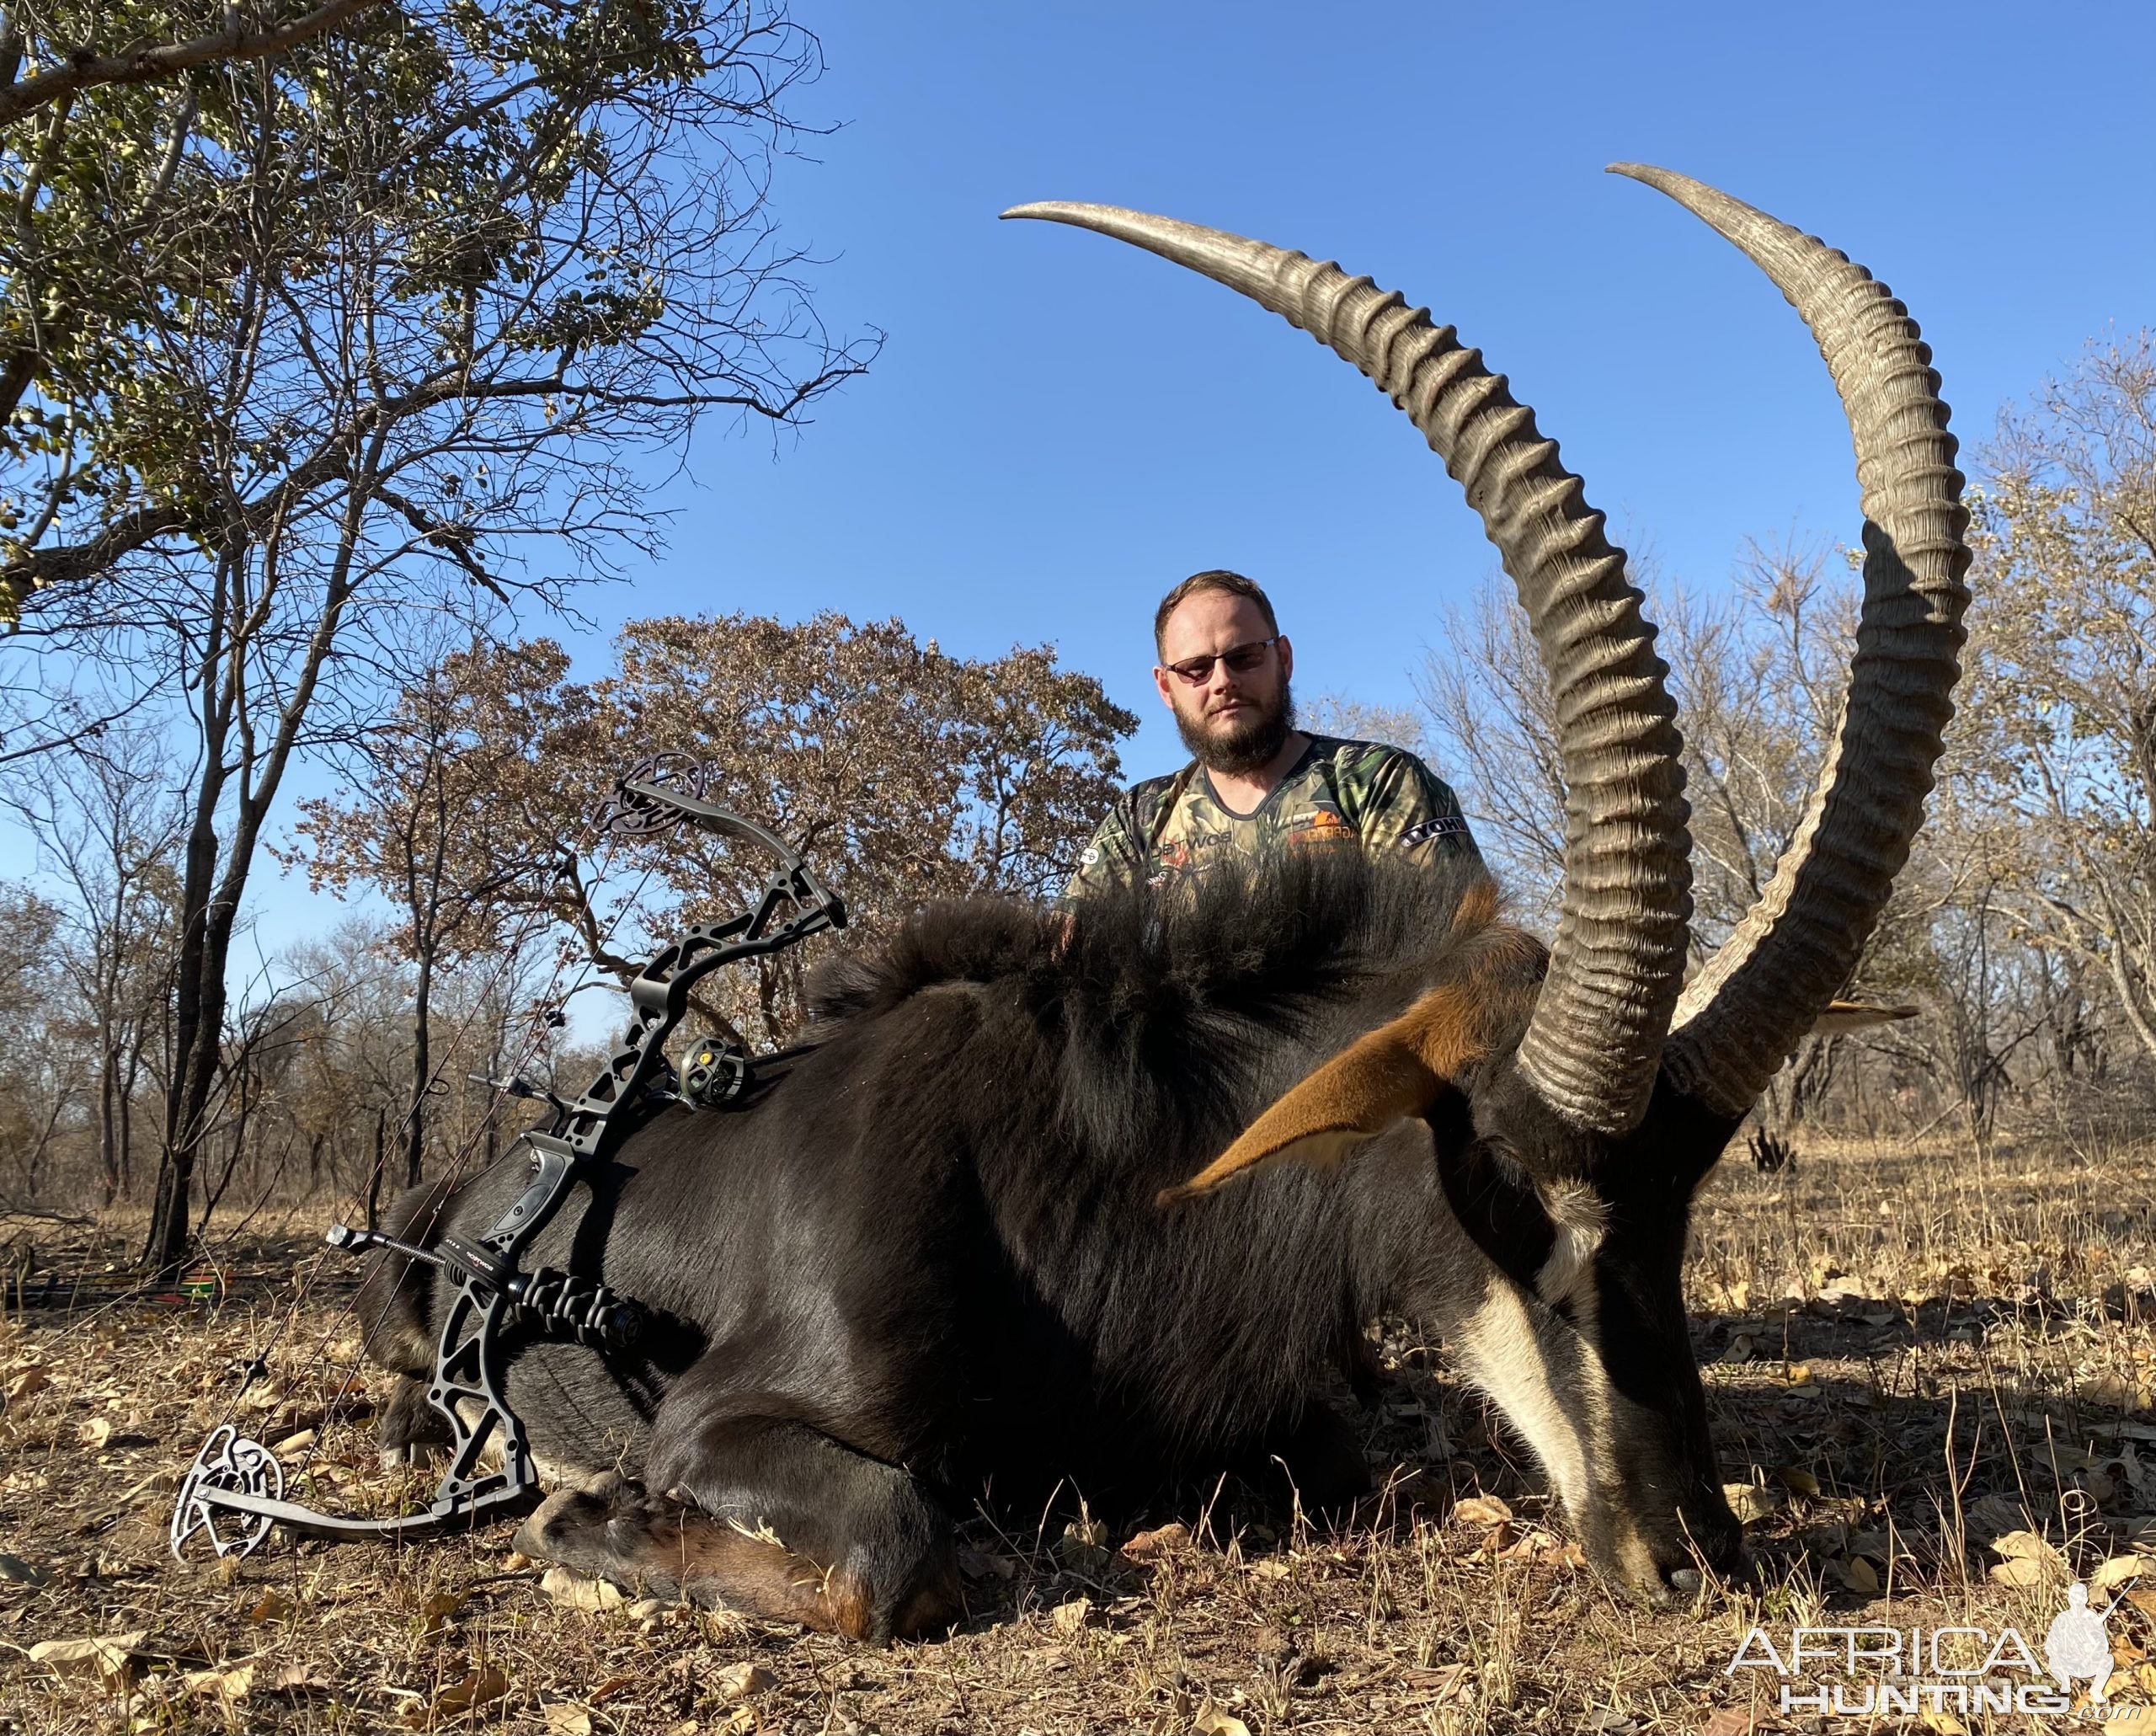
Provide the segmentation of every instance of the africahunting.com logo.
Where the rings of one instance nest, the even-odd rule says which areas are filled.
[[[2072,1716],[2117,1733],[2156,1731],[2156,1709],[2111,1691],[2119,1677],[2106,1626],[2111,1605],[2095,1607],[2087,1584],[2076,1579],[2068,1589],[2066,1604],[2041,1637],[2041,1660],[2018,1629],[1977,1626],[1801,1626],[1788,1630],[1780,1644],[1764,1627],[1749,1628],[1723,1674],[1768,1669],[1777,1678],[1779,1711],[1785,1715],[1869,1717],[1897,1715],[1923,1718],[1935,1728],[1950,1728],[1946,1721],[1987,1714]]]

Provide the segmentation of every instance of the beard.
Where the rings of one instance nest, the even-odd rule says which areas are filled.
[[[1187,749],[1208,770],[1236,777],[1253,772],[1267,765],[1280,751],[1296,724],[1290,686],[1283,681],[1277,702],[1268,708],[1250,702],[1243,716],[1229,724],[1209,728],[1203,715],[1191,717],[1177,708],[1175,713],[1179,733]]]

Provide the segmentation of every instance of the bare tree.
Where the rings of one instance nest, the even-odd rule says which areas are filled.
[[[2073,374],[2047,384],[2031,407],[2003,419],[1972,530],[1977,556],[1966,707],[1995,786],[1990,834],[2000,883],[2031,935],[2088,963],[2106,980],[2117,1010],[2145,1052],[2156,1055],[2156,337],[2145,331],[2125,341],[2091,347]]]
[[[43,777],[0,786],[0,799],[36,841],[42,866],[66,890],[53,937],[58,961],[75,993],[86,1004],[95,1053],[99,1172],[104,1204],[131,1190],[133,1109],[144,1056],[168,1012],[173,925],[178,895],[178,853],[185,816],[170,783],[173,771],[147,731],[113,729],[43,762]]]
[[[270,61],[220,73],[177,174],[218,189],[223,222],[191,235],[184,287],[131,309],[147,360],[137,376],[49,409],[47,435],[35,521],[0,569],[28,601],[14,654],[39,654],[44,686],[85,659],[179,707],[196,742],[174,973],[175,1047],[149,1261],[167,1269],[181,1258],[195,1158],[218,1076],[232,932],[266,825],[296,760],[364,729],[443,621],[483,624],[522,597],[548,604],[625,547],[649,554],[659,532],[626,461],[637,450],[673,451],[712,409],[786,423],[863,364],[864,354],[827,345],[796,285],[763,203],[770,155],[787,144],[787,95],[816,65],[814,42],[760,0],[697,10],[584,0],[563,12],[458,12],[433,24],[385,12]],[[533,574],[524,552],[545,547],[563,564]]]

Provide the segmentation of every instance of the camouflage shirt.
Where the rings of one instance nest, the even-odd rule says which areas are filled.
[[[1140,782],[1121,797],[1096,831],[1062,896],[1065,903],[1140,876],[1153,888],[1235,857],[1255,857],[1278,848],[1342,847],[1412,852],[1420,858],[1479,856],[1455,796],[1417,757],[1400,749],[1370,743],[1314,735],[1301,757],[1253,811],[1237,815],[1218,798],[1209,777],[1195,761],[1175,774]]]

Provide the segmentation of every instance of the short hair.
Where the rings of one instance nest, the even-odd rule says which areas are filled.
[[[1264,590],[1249,578],[1228,569],[1210,569],[1197,573],[1179,582],[1162,598],[1156,610],[1154,625],[1157,655],[1164,653],[1165,627],[1175,610],[1188,597],[1203,591],[1217,591],[1252,601],[1263,617],[1269,633],[1277,635],[1279,630],[1274,610]]]

